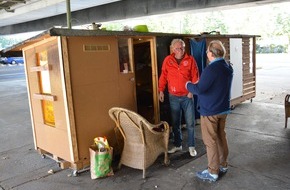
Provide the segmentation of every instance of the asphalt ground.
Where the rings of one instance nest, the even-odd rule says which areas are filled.
[[[286,56],[288,61],[266,58],[257,59],[257,94],[252,102],[246,101],[238,105],[228,117],[226,130],[229,144],[229,171],[216,182],[212,183],[202,181],[196,178],[195,173],[206,168],[207,162],[205,154],[179,167],[167,167],[158,161],[146,171],[147,178],[142,180],[142,171],[123,166],[120,170],[114,171],[114,176],[92,180],[89,171],[81,173],[76,177],[72,177],[72,169],[60,169],[55,161],[48,158],[42,158],[34,148],[30,115],[25,78],[19,78],[0,81],[0,189],[5,190],[11,189],[28,190],[58,190],[67,189],[74,190],[81,189],[91,190],[95,189],[108,190],[142,190],[148,189],[173,190],[177,189],[188,190],[206,190],[211,189],[216,190],[220,189],[225,190],[244,189],[251,190],[261,189],[265,190],[282,189],[290,189],[290,179],[289,175],[290,167],[290,124],[285,130],[284,125],[284,98],[286,94],[290,94],[290,59]],[[199,124],[196,128],[196,138],[201,139],[200,127]],[[0,79],[2,74],[0,67]]]

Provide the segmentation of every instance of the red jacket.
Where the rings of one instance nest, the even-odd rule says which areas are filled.
[[[168,90],[170,94],[177,96],[185,96],[189,93],[187,89],[185,87],[185,83],[188,81],[192,81],[190,82],[194,83],[198,82],[199,78],[199,74],[197,65],[195,60],[192,56],[185,54],[184,58],[182,60],[178,66],[178,64],[174,56],[174,52],[172,54],[167,56],[164,60],[163,62],[161,75],[159,79],[159,92],[161,91],[163,92],[165,88],[167,83],[168,83]]]

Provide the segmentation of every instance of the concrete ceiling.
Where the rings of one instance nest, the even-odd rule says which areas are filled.
[[[0,35],[6,35],[29,32],[45,30],[49,28],[57,26],[64,27],[68,26],[67,19],[67,3],[70,2],[71,12],[71,21],[73,26],[88,24],[94,22],[105,22],[142,17],[185,11],[193,11],[216,10],[222,10],[242,7],[257,6],[273,3],[289,2],[290,0],[207,0],[157,0],[78,0],[0,0]]]
[[[40,19],[58,15],[63,14],[67,12],[66,4],[66,0],[0,0],[0,27],[3,26],[12,25]],[[70,0],[71,10],[72,12],[92,7],[98,6],[115,2],[121,0]]]

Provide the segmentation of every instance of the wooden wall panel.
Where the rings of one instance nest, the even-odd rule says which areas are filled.
[[[68,37],[68,49],[69,65],[71,81],[72,95],[77,135],[78,148],[80,160],[87,159],[89,158],[89,152],[88,147],[94,143],[93,138],[100,136],[107,136],[111,145],[112,146],[116,144],[114,133],[114,125],[108,115],[108,110],[112,107],[119,104],[118,87],[118,75],[119,69],[118,58],[117,41],[115,37]],[[109,51],[84,51],[83,49],[84,45],[91,45],[109,45]]]

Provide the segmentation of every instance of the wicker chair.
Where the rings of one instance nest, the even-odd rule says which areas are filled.
[[[146,169],[154,163],[160,154],[164,153],[164,164],[169,166],[169,161],[167,152],[168,148],[169,132],[169,127],[168,123],[163,121],[156,125],[150,123],[140,115],[132,111],[123,108],[116,107],[109,109],[109,114],[116,124],[116,126],[120,131],[124,139],[124,145],[120,161],[118,167],[120,169],[122,164],[134,168],[143,170],[143,178],[146,178],[145,173]]]
[[[285,97],[285,104],[284,102],[285,110],[285,128],[287,128],[287,125],[288,117],[290,117],[290,94],[287,94]]]

